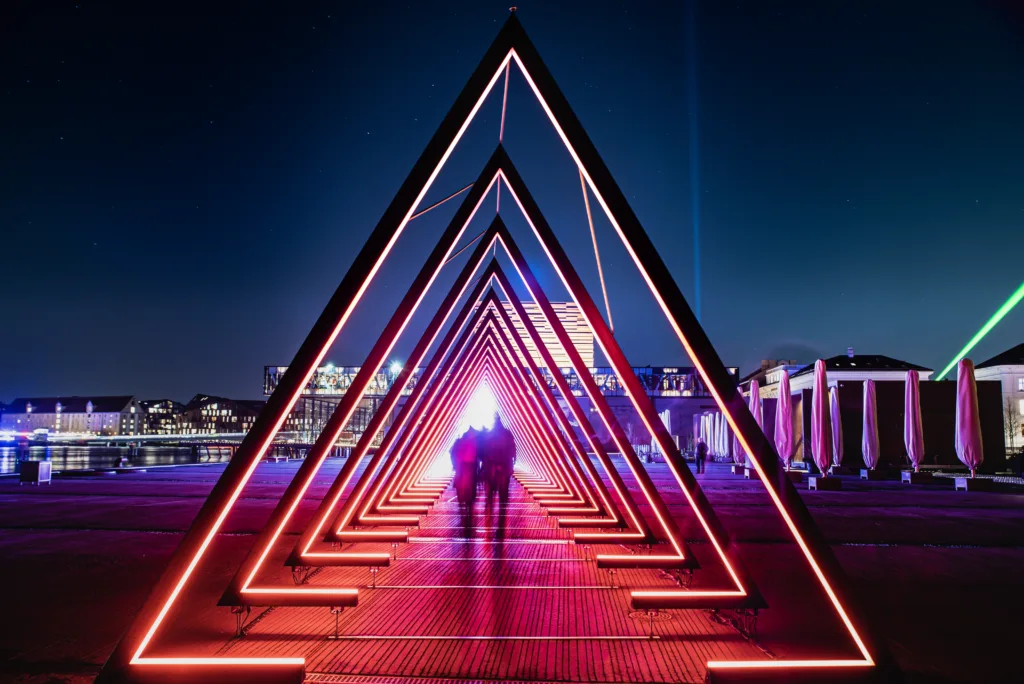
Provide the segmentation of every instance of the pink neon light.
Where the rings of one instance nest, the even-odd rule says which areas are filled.
[[[726,418],[735,435],[746,453],[750,456],[758,474],[816,576],[826,592],[834,608],[847,628],[868,665],[875,664],[855,627],[840,603],[831,586],[761,468],[750,447],[737,429],[736,421],[723,400],[714,388],[706,371],[700,363],[640,260],[632,248],[620,226],[558,122],[517,53],[513,48],[511,54],[572,158],[579,168],[607,217],[613,226],[676,334]]]
[[[450,316],[457,302],[465,292],[483,261],[481,257],[477,262],[470,274],[460,289],[459,293],[454,299],[452,304],[442,319],[441,324],[433,333],[429,344],[424,347],[424,350],[419,358],[410,360],[409,364],[414,367],[418,365],[422,360],[430,346],[432,346],[444,323]],[[324,524],[331,511],[335,508],[342,494],[355,472],[354,468],[336,493],[330,504],[318,517],[315,530],[308,538],[306,545],[300,553],[300,555],[307,553],[312,543],[319,535]],[[352,497],[357,500],[362,496],[361,492],[365,490],[364,480],[360,479],[360,491]],[[349,457],[361,460],[365,455],[365,447],[358,450],[360,452]],[[348,520],[349,510],[355,510],[350,507],[346,507],[345,518],[339,528],[339,530],[347,524]],[[493,176],[482,196],[486,196],[491,184],[493,184],[497,176]],[[400,425],[395,426],[396,431],[404,421],[409,414],[404,413],[400,419]],[[435,368],[426,380],[433,378],[437,369]],[[414,393],[415,404],[420,398],[419,393]],[[479,201],[473,211],[473,215],[479,207],[480,203]],[[468,224],[468,220],[462,227],[463,232]],[[405,385],[408,384],[409,376],[406,377]],[[384,410],[382,406],[380,410]],[[393,405],[394,401],[390,403]]]
[[[546,444],[549,451],[556,463],[561,464],[563,460],[558,457],[559,448],[553,443],[551,435],[555,433],[554,427],[547,418],[546,412],[542,411],[530,402],[521,399],[508,389],[511,400],[521,407],[526,406],[535,423],[534,429],[540,429],[540,434]],[[505,374],[508,387],[513,387],[511,376],[513,376],[509,367],[510,361],[505,359],[505,366],[499,371]],[[544,418],[547,425],[548,430],[539,424],[538,415]],[[527,386],[524,380],[520,379],[514,384],[520,388]],[[574,481],[570,480],[575,491],[573,496],[580,497]],[[501,340],[501,345],[504,350],[505,341]],[[510,350],[505,349],[506,354],[510,354]]]
[[[280,429],[309,379],[342,329],[367,288],[403,231],[406,225],[483,103],[511,56],[511,52],[504,59],[501,65],[491,78],[414,201],[374,265],[314,362],[288,403],[267,439],[257,452],[252,464],[218,515],[213,526],[188,565],[152,624],[142,639],[128,664],[138,664],[142,659],[142,654],[200,560],[245,486],[272,440]]]
[[[575,451],[582,462],[589,463],[589,458],[575,438],[573,430],[547,386],[540,382],[538,388],[523,380],[528,388],[528,392],[541,407],[547,406],[551,414],[556,416],[561,427],[570,436],[568,445],[571,450]],[[607,499],[603,488],[587,467],[577,468],[575,462],[570,459],[571,463],[583,482],[589,477],[594,483],[594,487],[604,503],[604,509],[612,520],[618,520],[615,510]],[[512,334],[501,336],[501,344],[506,347],[509,343],[507,337],[511,336],[518,341],[517,348],[532,373],[539,376],[539,368],[524,348],[525,344],[522,339]],[[495,307],[499,314],[506,328],[512,329],[511,322],[504,308]],[[547,412],[541,409],[547,423],[553,434],[557,434],[555,427],[546,416]],[[591,503],[595,510],[600,509],[591,494]],[[508,295],[499,277],[498,282],[500,288]]]
[[[869,666],[875,664],[856,629],[768,480],[752,451],[736,427],[736,422],[699,362],[623,232],[515,50],[511,50],[484,90],[392,237],[317,358],[299,390],[290,400],[268,439],[259,449],[253,462],[219,514],[211,530],[188,565],[130,660],[130,664],[152,664],[196,665],[211,664],[238,665],[263,664],[297,665],[304,664],[304,659],[272,658],[233,659],[227,658],[142,658],[142,654],[170,609],[249,479],[300,393],[301,389],[341,330],[418,205],[448,158],[511,57],[515,60],[538,100],[616,231],[676,334],[694,363],[744,449],[750,455],[756,471],[815,574],[864,657],[864,661],[840,660],[709,662],[707,666],[715,668],[770,667],[826,667]]]
[[[505,358],[505,367],[499,370],[509,376],[514,376],[520,388],[527,387],[527,395],[531,401],[527,401],[526,405],[530,407],[531,412],[542,417],[548,430],[541,433],[551,442],[551,435],[557,434],[557,430],[551,422],[547,412],[537,405],[541,401],[534,395],[536,388],[530,385],[527,381],[511,371],[510,359]],[[587,492],[587,497],[590,501],[590,510],[595,511],[599,510],[589,490],[584,486],[583,491]],[[507,341],[501,338],[500,343],[506,350],[506,354],[512,353],[506,347]],[[556,450],[562,448],[552,444],[552,448]],[[572,461],[566,453],[564,460]]]
[[[627,499],[630,495],[621,489],[616,479],[613,476],[610,480],[619,498],[626,506],[626,511],[633,524],[633,528],[636,537],[641,538],[645,535],[640,531],[645,527],[639,520],[633,506],[627,504],[631,499]],[[523,274],[520,270],[514,259],[512,259],[508,247],[500,235],[498,237],[505,251],[520,277],[521,281],[526,284],[532,298],[537,301],[536,293],[531,290]],[[589,423],[589,418],[582,414],[581,410],[576,402],[567,402],[567,404],[579,423],[582,425]],[[572,393],[559,373],[552,373],[552,377],[561,392],[565,397]],[[584,431],[585,435],[591,447],[596,453],[599,448],[593,441],[588,431]],[[515,295],[507,290],[505,284],[499,279],[498,283],[505,295],[510,298]],[[599,415],[610,434],[613,432],[609,424],[606,416],[600,411]],[[590,372],[585,368],[581,370],[576,368],[577,375],[583,378],[583,373]],[[514,192],[512,194],[519,205],[524,217],[526,213]],[[548,325],[553,325],[542,308],[541,312]],[[650,494],[641,486],[646,498],[650,501]],[[681,547],[677,549],[681,558],[682,556]],[[635,471],[633,471],[634,479],[637,479]],[[667,526],[662,525],[665,530],[667,535]],[[630,533],[622,533],[626,536],[630,536]],[[597,406],[598,402],[594,400],[594,405]],[[606,464],[602,463],[603,467],[607,468]],[[567,349],[567,354],[572,355]],[[560,339],[558,344],[562,345]],[[593,396],[591,398],[593,402]]]
[[[415,466],[410,466],[411,471],[414,467]],[[438,417],[435,422],[440,420]],[[409,474],[407,474],[407,479],[409,476]],[[385,497],[389,496],[390,495],[385,495]],[[422,458],[421,461],[422,463]]]

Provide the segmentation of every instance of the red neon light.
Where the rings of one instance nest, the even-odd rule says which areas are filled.
[[[684,348],[693,360],[698,371],[733,429],[779,512],[831,602],[864,657],[864,661],[842,660],[766,661],[709,663],[709,667],[729,668],[750,667],[841,667],[874,665],[871,656],[820,567],[766,476],[753,451],[744,439],[725,401],[718,394],[697,357],[692,352],[685,335],[676,322],[638,256],[632,249],[625,235],[520,58],[513,48],[482,92],[468,116],[451,142],[343,315],[304,380],[307,380],[343,327],[427,191],[455,147],[510,58],[514,59],[605,213],[615,229]],[[210,530],[189,562],[129,661],[133,665],[171,665],[246,664],[289,665],[302,664],[304,659],[274,658],[233,659],[229,658],[147,658],[142,655],[207,549],[249,479],[298,396],[298,392],[288,400],[284,411],[267,439],[257,450],[252,463],[219,512]],[[716,536],[709,533],[709,537],[714,541]],[[731,567],[726,563],[737,582]]]

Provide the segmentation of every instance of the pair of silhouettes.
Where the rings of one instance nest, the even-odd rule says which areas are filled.
[[[455,473],[454,484],[459,502],[463,527],[468,538],[472,530],[472,514],[479,483],[482,479],[486,489],[488,509],[497,495],[503,512],[508,499],[508,492],[516,456],[516,448],[513,436],[496,414],[492,428],[485,430],[471,428],[456,440],[451,450],[452,467]]]

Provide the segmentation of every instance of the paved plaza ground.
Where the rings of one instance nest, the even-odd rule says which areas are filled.
[[[763,613],[758,643],[752,643],[700,611],[679,611],[654,626],[662,640],[645,640],[649,625],[621,607],[617,585],[659,586],[665,577],[622,574],[612,580],[586,560],[580,547],[563,544],[522,490],[515,491],[507,520],[511,537],[552,543],[492,546],[455,544],[453,503],[444,496],[418,532],[423,543],[403,545],[398,561],[376,578],[381,589],[361,591],[359,606],[343,613],[342,630],[348,640],[325,641],[334,621],[325,609],[281,609],[268,613],[244,639],[220,639],[213,653],[236,655],[301,644],[309,672],[347,675],[491,678],[555,681],[701,681],[704,659],[719,657],[760,657],[765,651],[784,657],[794,648],[782,636],[810,641],[829,631],[814,620],[815,607],[791,599],[813,591],[789,565],[789,548],[758,485],[729,474],[725,467],[714,465],[698,479],[772,607]],[[1012,681],[1024,680],[1022,565],[1024,561],[1024,493],[954,493],[951,481],[916,487],[846,478],[842,492],[802,492],[803,497],[855,586],[856,593],[889,642],[890,649],[911,682]],[[26,682],[87,682],[95,675],[138,609],[224,467],[214,465],[151,469],[147,472],[61,477],[48,486],[21,488],[13,477],[0,479],[0,568],[4,609],[0,615],[0,680]],[[296,463],[262,464],[229,518],[204,573],[214,600],[245,554],[297,467]],[[573,585],[578,606],[544,595],[525,606],[509,589],[431,594],[416,589],[430,585],[507,585],[525,581],[542,586]],[[687,516],[681,496],[665,496],[703,564],[709,550]],[[331,460],[299,509],[308,516],[341,464]],[[231,614],[212,605],[196,605],[192,619],[228,630]],[[585,634],[595,639],[549,643],[528,640],[535,632]],[[450,641],[451,635],[502,634],[506,641],[467,645]],[[338,583],[369,583],[367,570],[333,568]],[[664,465],[649,466],[655,481],[669,489]],[[418,617],[390,622],[374,618],[400,614]],[[779,619],[796,614],[803,629]]]

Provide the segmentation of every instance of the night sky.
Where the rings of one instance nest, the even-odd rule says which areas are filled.
[[[249,399],[261,395],[263,365],[287,363],[502,24],[510,2],[439,2],[310,3],[303,14],[275,14],[300,3],[275,3],[275,13],[248,2],[215,14],[180,3],[45,3],[61,11],[39,15],[41,3],[25,2],[0,9],[0,222],[4,238],[0,275],[0,401],[31,395],[121,393],[186,400],[197,391]],[[763,358],[814,359],[846,352],[881,353],[940,370],[1024,279],[1024,15],[1015,2],[700,2],[691,13],[682,2],[521,2],[518,16],[688,298],[694,296],[693,209],[699,205],[702,321],[725,362],[748,372]],[[505,136],[506,148],[599,303],[600,293],[578,176],[520,75],[512,69]],[[596,222],[618,338],[635,366],[688,363],[604,218]],[[368,297],[328,357],[333,363],[358,365],[458,204],[453,202],[410,224]],[[493,94],[429,193],[430,203],[473,181],[498,140],[501,88]],[[1023,307],[1007,317],[971,356],[980,361],[1024,340]],[[448,268],[411,328],[420,330],[458,269]],[[536,247],[525,251],[555,300],[565,298]],[[502,215],[524,247],[533,239],[503,200]],[[494,213],[489,207],[468,231],[475,236]],[[393,355],[400,360],[415,340],[406,338]]]

